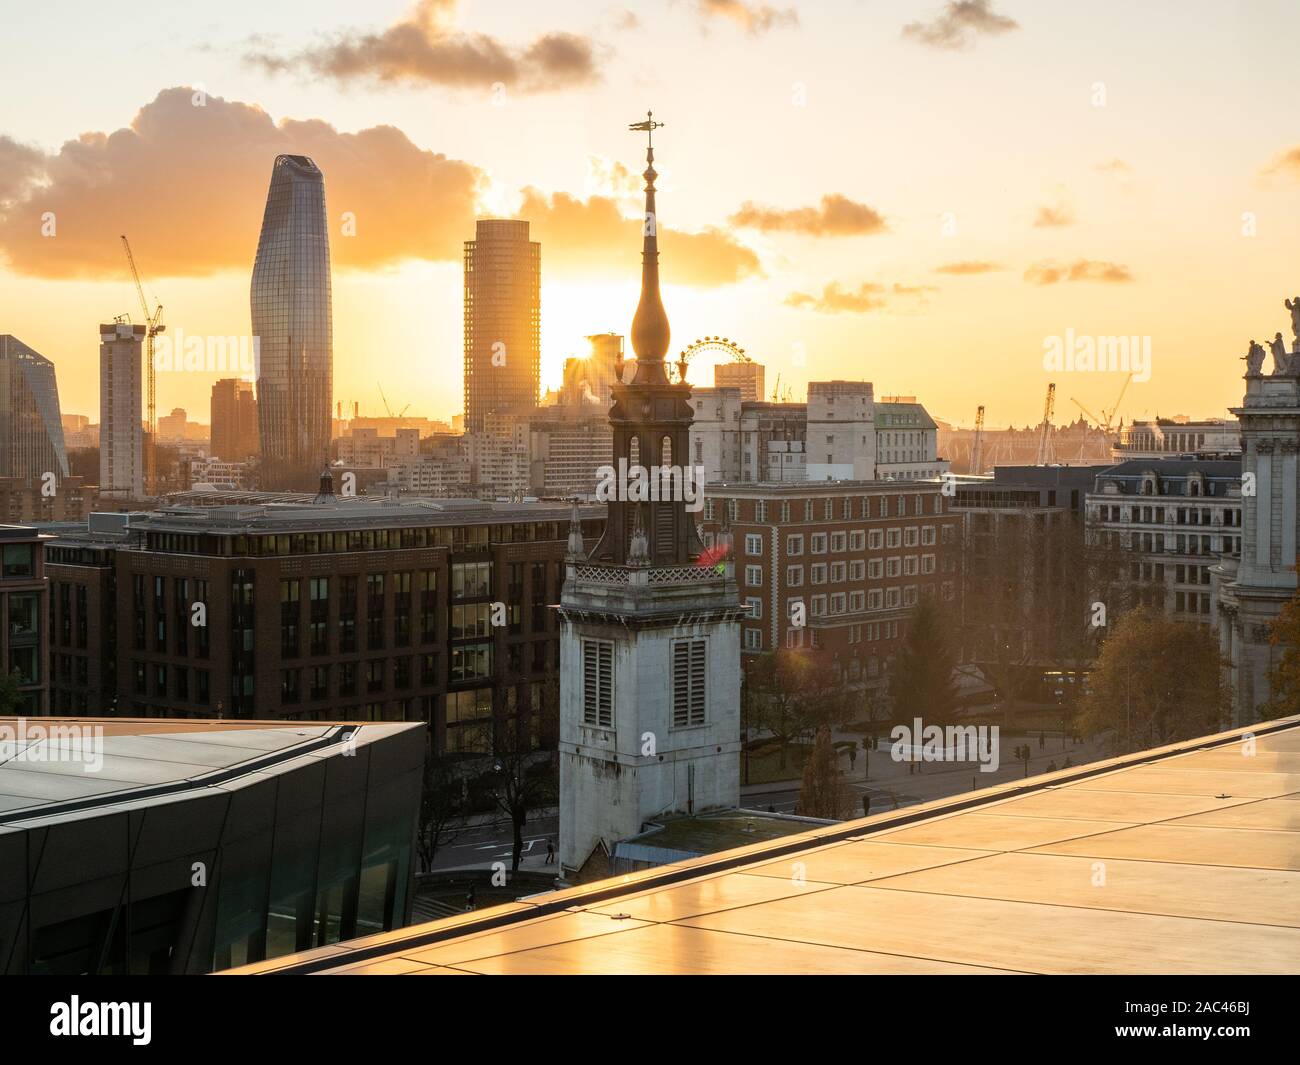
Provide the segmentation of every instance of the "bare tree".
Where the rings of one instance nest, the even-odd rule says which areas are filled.
[[[779,768],[786,768],[788,748],[822,725],[837,725],[843,722],[851,707],[849,695],[838,674],[811,649],[789,650],[782,649],[750,659],[745,676],[745,704],[748,725],[766,732],[779,744]]]

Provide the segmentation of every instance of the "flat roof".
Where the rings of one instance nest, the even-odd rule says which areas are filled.
[[[123,809],[127,805],[176,800],[278,773],[302,764],[301,759],[337,756],[348,739],[355,748],[406,728],[424,728],[423,723],[376,723],[96,718],[0,717],[0,833]]]
[[[1293,717],[815,830],[807,833],[231,970],[240,973],[412,974],[1071,973],[1298,973],[1300,963],[1300,717]]]

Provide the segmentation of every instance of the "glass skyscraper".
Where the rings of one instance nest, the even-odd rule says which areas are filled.
[[[252,330],[258,344],[257,395],[262,487],[273,490],[314,490],[329,459],[332,397],[332,323],[329,243],[323,174],[310,158],[283,154],[275,159],[252,278],[251,293]]]
[[[464,244],[464,396],[467,432],[483,433],[486,416],[495,411],[535,407],[538,400],[540,381],[540,244],[529,240],[529,222],[520,220],[484,219],[477,221],[475,239]]]
[[[51,472],[61,479],[69,475],[69,471],[54,367],[53,363],[11,335],[0,335],[0,477],[38,479]]]

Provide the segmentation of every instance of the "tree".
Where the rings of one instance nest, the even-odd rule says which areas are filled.
[[[817,729],[812,751],[805,763],[800,793],[795,812],[802,816],[834,820],[839,820],[850,816],[852,797],[838,770],[836,753],[831,742],[830,728],[824,725]]]
[[[423,872],[431,871],[438,848],[452,843],[465,828],[465,816],[468,812],[464,797],[464,781],[455,764],[448,757],[435,753],[431,739],[426,750],[420,813],[420,829],[417,840],[417,849]]]
[[[1231,696],[1223,679],[1217,639],[1207,626],[1170,620],[1153,609],[1144,606],[1122,616],[1103,645],[1089,679],[1089,691],[1083,703],[1080,728],[1090,734],[1113,730],[1113,742],[1120,753],[1152,748],[1220,731],[1230,718]]]
[[[779,744],[779,768],[786,768],[788,747],[822,725],[842,724],[850,708],[848,694],[837,674],[811,650],[782,649],[750,659],[746,670],[744,702],[748,726],[765,731]]]
[[[0,715],[11,715],[23,705],[23,696],[19,688],[17,675],[0,671]]]
[[[530,810],[553,805],[558,801],[558,769],[554,753],[536,750],[527,742],[523,721],[510,717],[499,722],[494,726],[489,720],[483,727],[491,730],[490,747],[492,751],[491,770],[484,779],[495,806],[510,819],[513,830],[512,872],[518,871],[523,849],[523,831]]]
[[[918,718],[929,724],[944,725],[951,722],[956,705],[957,695],[953,677],[956,662],[947,628],[932,600],[926,599],[920,602],[908,623],[903,643],[895,659],[890,678],[890,686],[896,720],[909,721]]]
[[[1271,707],[1278,717],[1300,714],[1300,593],[1293,597],[1284,605],[1279,615],[1272,623],[1270,629],[1270,643],[1283,651],[1273,670],[1271,678]]]

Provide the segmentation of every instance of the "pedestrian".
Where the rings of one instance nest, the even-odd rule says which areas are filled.
[[[862,804],[864,816],[869,816],[870,812],[870,795],[865,792],[862,796]]]
[[[1046,769],[1048,773],[1057,771],[1057,767],[1055,761],[1053,760],[1049,762],[1049,763]]]
[[[1045,748],[1045,736],[1044,732],[1040,731],[1038,744],[1040,749]]]
[[[547,852],[544,864],[549,865],[554,864],[555,850],[554,842],[548,838],[547,843]]]

